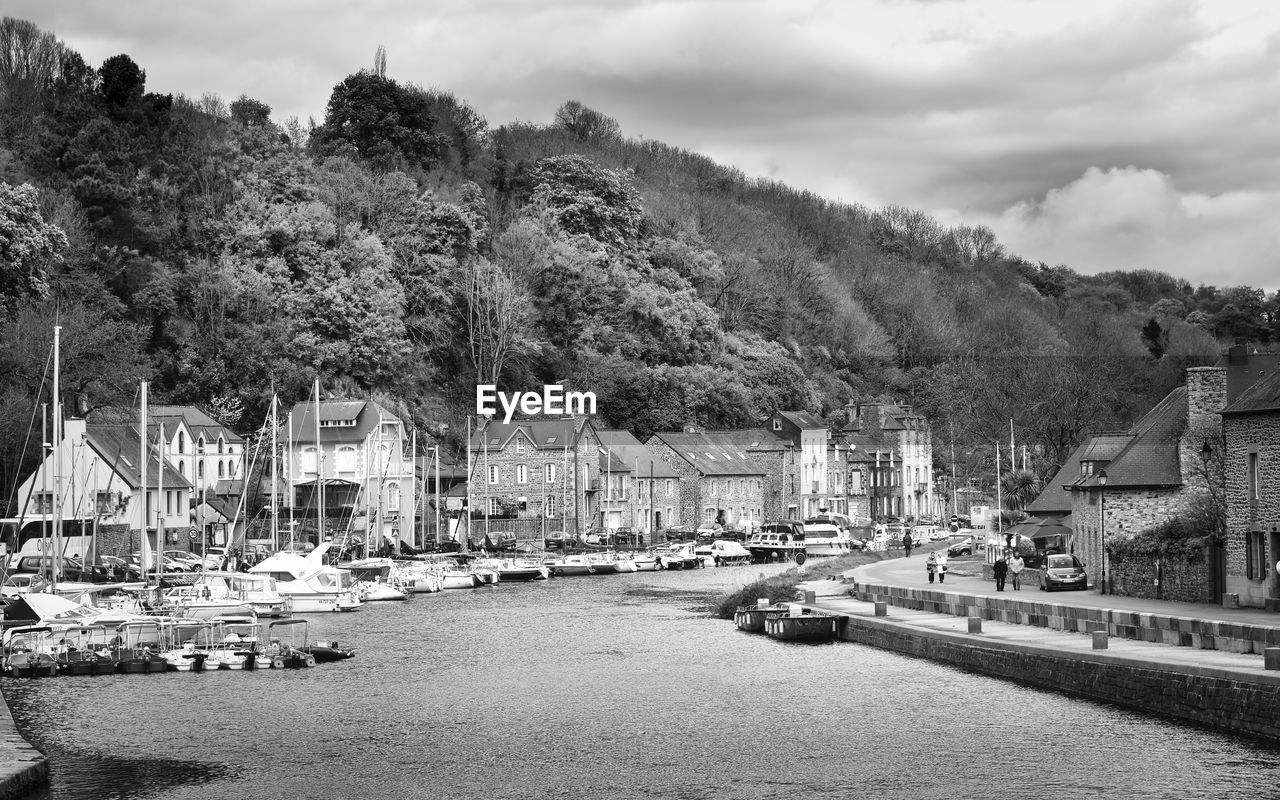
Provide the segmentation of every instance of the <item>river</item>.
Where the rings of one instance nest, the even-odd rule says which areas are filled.
[[[19,729],[51,759],[51,784],[36,796],[56,800],[119,798],[388,798],[918,798],[1273,797],[1280,782],[1280,752],[1243,740],[1099,704],[1058,696],[856,644],[792,645],[737,631],[731,622],[710,618],[703,607],[719,586],[749,581],[758,566],[569,579],[416,596],[408,602],[370,606],[356,613],[311,618],[311,635],[358,648],[357,658],[312,669],[3,681],[4,693]]]

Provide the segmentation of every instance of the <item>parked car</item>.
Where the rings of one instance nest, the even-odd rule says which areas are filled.
[[[60,576],[62,580],[77,582],[104,582],[108,580],[106,568],[99,566],[88,568],[78,558],[64,557],[61,561]],[[47,580],[52,580],[53,557],[45,555],[25,555],[20,557],[8,568],[14,573],[39,574]]]
[[[7,597],[12,597],[22,593],[43,591],[48,584],[47,580],[41,575],[37,573],[15,573],[6,576],[0,586],[0,595]]]
[[[161,570],[166,573],[171,572],[186,572],[190,571],[184,563],[176,561],[166,555],[161,554]],[[141,554],[140,552],[133,552],[131,564],[136,567],[143,568]],[[150,572],[154,572],[156,561],[156,554],[152,553],[144,570]]]
[[[141,569],[136,565],[128,563],[124,559],[114,556],[104,555],[99,557],[103,566],[107,570],[109,581],[134,581],[143,579]]]
[[[203,570],[220,570],[228,548],[223,547],[208,547],[205,551],[202,567]]]
[[[1061,589],[1076,589],[1083,590],[1087,589],[1087,576],[1084,565],[1075,555],[1061,554],[1048,554],[1039,570],[1039,584],[1041,590],[1050,591]]]
[[[975,550],[975,546],[972,537],[965,537],[949,545],[947,549],[947,553],[949,557],[953,557],[968,556],[973,554]]]
[[[167,550],[163,553],[171,559],[180,563],[185,564],[188,571],[194,571],[203,569],[203,560],[199,554],[188,551],[176,550]]]

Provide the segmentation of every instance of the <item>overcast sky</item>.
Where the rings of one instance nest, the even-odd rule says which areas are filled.
[[[6,0],[2,11],[50,30],[94,65],[125,52],[146,70],[150,91],[252,97],[271,105],[274,119],[322,117],[332,87],[357,69],[371,67],[378,44],[387,49],[389,77],[448,90],[475,107],[494,127],[514,120],[548,123],[562,101],[575,99],[618,120],[625,136],[656,139],[827,197],[877,207],[894,203],[928,211],[945,224],[987,224],[1013,254],[1086,272],[1155,267],[1199,284],[1280,287],[1280,2],[1225,0],[970,0],[687,0],[679,3],[638,0],[411,0],[291,2],[132,0],[126,3]]]

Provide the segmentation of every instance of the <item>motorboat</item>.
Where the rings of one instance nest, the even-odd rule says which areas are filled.
[[[712,566],[724,566],[750,563],[752,559],[752,553],[738,541],[730,539],[718,539],[708,543],[697,545],[694,550],[703,560],[705,564]]]
[[[497,573],[501,582],[522,582],[548,579],[549,571],[540,559],[525,557],[482,557],[476,561],[473,566],[493,570]]]
[[[747,540],[745,545],[755,561],[762,562],[793,560],[797,554],[805,553],[805,534],[803,522],[793,520],[784,520],[777,522],[767,522],[761,525],[760,530],[752,534]]]
[[[804,551],[807,556],[834,556],[846,554],[853,550],[852,539],[847,530],[834,522],[830,517],[817,517],[804,520]]]
[[[252,613],[251,605],[234,597],[223,596],[215,597],[209,584],[199,585],[182,585],[170,587],[160,595],[160,609],[165,615],[195,619],[207,619],[221,615],[241,613]]]
[[[398,569],[399,585],[411,594],[440,592],[443,588],[443,581],[441,576],[429,563],[418,560],[397,560],[396,564]]]
[[[167,666],[165,660],[159,655],[162,650],[162,635],[161,628],[162,620],[154,618],[149,620],[142,620],[123,623],[115,629],[116,633],[111,642],[110,647],[116,663],[116,672],[134,674],[166,671]]]
[[[6,630],[3,636],[0,659],[0,670],[7,677],[52,677],[58,673],[57,663],[53,655],[50,640],[52,630],[47,626],[22,626]]]
[[[443,589],[470,589],[483,585],[483,579],[472,570],[463,557],[456,555],[446,556],[434,556],[425,561],[431,571],[438,576]]]
[[[588,575],[596,574],[596,567],[594,562],[589,556],[581,554],[574,554],[551,560],[545,563],[551,574],[558,577]]]
[[[269,640],[262,654],[270,663],[273,668],[304,668],[316,666],[317,660],[309,651],[309,623],[304,619],[275,620],[268,625]]]
[[[208,654],[206,650],[199,646],[202,638],[201,634],[209,628],[203,621],[178,619],[169,621],[161,625],[162,642],[165,648],[159,653],[159,657],[164,661],[168,670],[183,672],[204,670]]]
[[[647,552],[636,552],[631,554],[630,559],[631,563],[635,566],[636,571],[654,571],[659,569],[658,560],[654,553]]]
[[[283,596],[290,598],[293,613],[337,612],[358,610],[362,604],[355,589],[353,576],[350,571],[330,566],[324,562],[324,556],[332,544],[326,541],[305,555],[282,551],[268,557],[249,569],[249,574],[264,575],[274,578],[278,592]]]
[[[695,551],[695,543],[691,541],[678,544],[675,543],[654,548],[651,551],[657,559],[660,568],[665,570],[698,568],[703,566],[703,561]]]
[[[408,598],[408,592],[401,584],[398,578],[399,569],[393,559],[382,557],[373,557],[343,564],[343,568],[350,571],[355,581],[355,588],[364,602],[403,600]]]
[[[291,616],[292,610],[292,600],[280,592],[274,578],[268,575],[230,571],[212,571],[200,572],[192,588],[203,596],[205,588],[209,590],[208,599],[248,607],[247,612],[242,609],[234,608],[218,613],[198,614],[199,618],[206,619],[221,616],[242,616],[249,615],[266,618],[279,618]]]
[[[206,670],[222,669],[227,670],[245,670],[251,654],[244,651],[244,639],[236,632],[227,630],[225,623],[219,620],[209,620],[202,632],[201,648],[206,653],[204,665]]]
[[[765,628],[765,619],[767,612],[776,609],[768,602],[763,603],[757,602],[756,604],[739,606],[735,609],[734,619],[736,627],[740,630],[747,632],[763,632]]]
[[[116,663],[108,646],[109,636],[106,628],[92,626],[60,626],[52,629],[50,640],[54,642],[52,652],[60,675],[81,676],[99,674],[112,674],[116,668]]]
[[[302,647],[303,651],[311,655],[317,663],[325,663],[353,658],[356,652],[354,648],[341,648],[335,640],[319,640]]]

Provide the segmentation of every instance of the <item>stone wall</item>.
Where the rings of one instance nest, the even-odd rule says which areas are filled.
[[[1270,531],[1280,525],[1280,411],[1228,416],[1224,418],[1224,435],[1226,446],[1224,470],[1227,513],[1227,540],[1225,545],[1227,592],[1240,594],[1241,605],[1264,606],[1268,598],[1280,596],[1274,565],[1280,556],[1272,546]],[[1271,565],[1265,578],[1249,578],[1247,568],[1246,546],[1249,531],[1265,531],[1263,538],[1267,548],[1265,563]],[[1257,453],[1258,499],[1252,499],[1249,483],[1249,462],[1251,453]]]
[[[1200,670],[1193,674],[1151,668],[1140,661],[1100,653],[1089,657],[1055,655],[1049,648],[1001,642],[982,646],[968,636],[938,631],[925,631],[867,617],[850,617],[840,626],[843,639],[950,664],[975,672],[1013,681],[1020,685],[1069,694],[1257,738],[1273,744],[1280,744],[1280,730],[1273,712],[1280,700],[1280,676],[1263,675],[1255,682],[1243,683],[1228,673]]]
[[[1216,603],[1221,599],[1212,596],[1212,585],[1207,558],[1203,558],[1189,562],[1184,559],[1151,557],[1115,558],[1110,561],[1112,588],[1113,593],[1127,596],[1185,602]]]
[[[679,475],[679,506],[677,510],[678,519],[664,521],[664,526],[679,525],[697,525],[700,518],[699,510],[702,498],[700,492],[700,473],[696,469],[665,442],[656,436],[652,436],[645,444],[652,454],[663,461]]]

